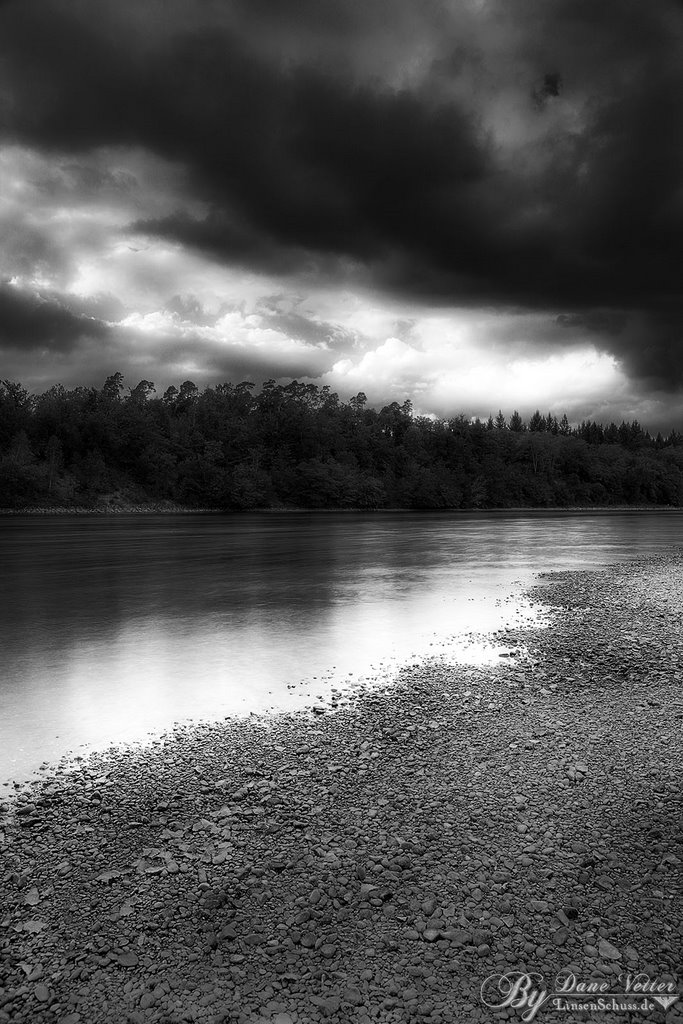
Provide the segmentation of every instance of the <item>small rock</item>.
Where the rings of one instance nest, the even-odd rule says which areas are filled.
[[[131,950],[123,953],[118,956],[118,961],[121,966],[128,967],[138,966],[139,960],[137,954]]]
[[[36,919],[26,920],[22,925],[15,926],[15,930],[20,930],[32,934],[37,934],[47,928],[47,922]]]
[[[441,932],[441,937],[451,942],[457,946],[462,946],[471,943],[472,939],[472,934],[464,929],[455,928],[453,929],[449,929]]]
[[[621,959],[622,953],[607,940],[603,938],[599,941],[598,950],[599,954],[602,959],[613,960]]]
[[[25,894],[24,899],[24,904],[31,906],[36,906],[40,901],[39,891],[38,891],[37,887],[33,887]]]
[[[352,987],[343,988],[342,995],[343,999],[351,1004],[351,1005],[358,1006],[362,1005],[364,1001],[363,996],[359,989]]]
[[[337,1012],[341,1004],[341,998],[338,996],[329,996],[325,997],[317,996],[311,996],[311,1002],[322,1009],[328,1014],[332,1014]]]
[[[41,1002],[47,1002],[50,997],[50,993],[48,987],[43,983],[38,983],[35,987],[34,992],[36,999]]]
[[[108,884],[122,876],[123,872],[116,869],[112,869],[101,872],[98,876],[96,880]]]

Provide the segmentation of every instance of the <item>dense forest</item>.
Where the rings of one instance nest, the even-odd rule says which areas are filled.
[[[590,421],[571,426],[566,417],[536,412],[526,423],[516,411],[508,419],[501,413],[484,421],[459,415],[447,420],[414,415],[409,400],[374,410],[361,392],[346,403],[328,388],[296,381],[283,385],[270,380],[257,389],[252,382],[226,383],[200,391],[190,380],[158,396],[152,383],[144,380],[125,390],[122,374],[114,373],[98,388],[56,386],[36,396],[16,382],[0,381],[0,506],[7,508],[48,507],[101,507],[170,502],[189,507],[241,510],[259,508],[485,508],[683,504],[683,438],[677,431],[653,437],[636,422],[602,425]]]

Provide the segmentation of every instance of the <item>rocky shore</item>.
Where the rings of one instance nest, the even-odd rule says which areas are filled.
[[[534,595],[550,607],[548,628],[498,635],[515,652],[496,668],[452,667],[436,661],[406,666],[395,684],[307,714],[176,730],[148,747],[110,752],[48,774],[41,783],[0,799],[0,1021],[81,1024],[190,1021],[289,1024],[321,1022],[461,1022],[521,1019],[522,1008],[491,1009],[479,997],[484,978],[511,972],[536,972],[552,990],[558,972],[621,992],[627,975],[645,975],[678,993],[683,939],[682,884],[683,558],[671,555],[602,571],[557,574],[542,581]],[[682,1002],[665,998],[650,1001],[651,1010],[556,1010],[547,1001],[534,1020],[680,1021]]]

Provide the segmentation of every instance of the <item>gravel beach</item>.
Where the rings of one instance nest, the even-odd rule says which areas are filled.
[[[405,666],[394,685],[338,701],[323,711],[178,729],[146,747],[99,754],[0,798],[0,1021],[72,1024],[191,1021],[290,1024],[321,1022],[460,1022],[522,1019],[523,1007],[490,1008],[479,998],[483,980],[493,975],[535,972],[552,991],[558,973],[622,992],[626,975],[646,975],[679,993],[683,931],[681,872],[683,828],[683,557],[677,553],[602,570],[555,574],[543,579],[532,595],[548,607],[548,627],[500,633],[495,638],[514,652],[496,667],[453,667],[437,661]],[[648,1010],[561,1010],[546,1002],[534,1020],[681,1021],[683,997],[665,1009],[666,997]]]

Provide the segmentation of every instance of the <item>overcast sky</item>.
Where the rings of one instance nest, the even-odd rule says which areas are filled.
[[[362,389],[374,405],[410,397],[419,412],[443,415],[543,410],[604,420],[636,417],[649,428],[683,426],[682,268],[683,172],[683,4],[675,0],[60,0],[0,0],[0,374],[40,391],[55,383],[99,385],[118,369],[131,387],[144,377],[161,389],[189,378],[199,384],[296,378],[329,385],[345,398]]]

